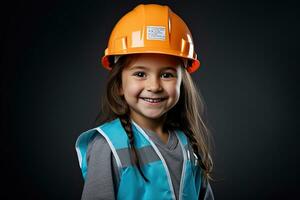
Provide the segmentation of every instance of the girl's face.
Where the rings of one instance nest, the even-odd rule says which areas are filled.
[[[175,106],[179,99],[180,93],[180,86],[182,81],[181,66],[178,58],[172,56],[157,54],[139,54],[137,55],[131,55],[136,57],[130,64],[123,69],[122,74],[122,85],[120,89],[120,94],[123,95],[130,108],[130,115],[132,119],[137,121],[145,119],[158,119],[164,115],[168,111]]]

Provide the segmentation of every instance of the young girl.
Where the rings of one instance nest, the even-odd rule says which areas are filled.
[[[112,31],[105,54],[102,59],[102,65],[110,71],[106,92],[102,102],[102,109],[97,118],[97,126],[81,134],[75,143],[80,165],[85,182],[81,199],[128,199],[132,200],[147,199],[214,199],[209,182],[212,165],[208,144],[209,132],[202,119],[203,105],[200,97],[190,75],[199,68],[200,64],[195,53],[191,34],[184,21],[166,6],[151,4],[138,6],[121,18]]]

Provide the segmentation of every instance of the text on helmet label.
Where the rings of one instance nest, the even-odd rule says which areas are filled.
[[[147,26],[147,40],[165,40],[166,30],[165,32],[165,27],[163,26]]]

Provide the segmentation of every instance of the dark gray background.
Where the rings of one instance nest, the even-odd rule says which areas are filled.
[[[206,102],[208,117],[215,141],[214,158],[215,167],[214,176],[216,180],[212,185],[216,199],[290,199],[296,196],[299,184],[299,151],[297,146],[299,142],[298,118],[298,71],[296,67],[299,55],[299,10],[293,2],[283,0],[279,3],[246,1],[241,2],[191,1],[54,1],[34,1],[14,1],[7,5],[1,4],[1,128],[2,142],[1,149],[2,159],[1,163],[2,171],[1,181],[4,185],[4,193],[0,196],[9,197],[20,195],[25,199],[80,199],[83,183],[74,147],[75,141],[79,134],[91,127],[98,112],[108,73],[100,65],[100,59],[106,46],[109,35],[115,23],[127,12],[142,2],[167,4],[186,21],[192,32],[196,51],[202,63],[200,70],[193,75]]]

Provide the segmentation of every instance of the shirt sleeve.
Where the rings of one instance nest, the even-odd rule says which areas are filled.
[[[110,148],[107,142],[103,136],[97,135],[89,144],[87,150],[87,175],[85,180],[81,200],[89,200],[110,199],[115,199],[115,173],[113,161],[113,156]]]
[[[214,197],[213,192],[210,185],[209,181],[208,181],[204,179],[203,180],[201,184],[199,199],[200,200],[214,200]]]

